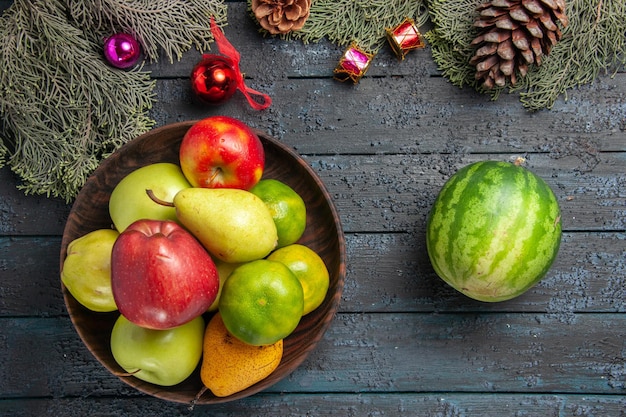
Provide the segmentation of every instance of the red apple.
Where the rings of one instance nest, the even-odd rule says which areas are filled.
[[[211,257],[201,244],[187,231],[173,221],[166,221],[142,219],[131,224],[119,236],[113,246],[111,257],[111,285],[114,299],[121,314],[136,325],[150,329],[165,330],[184,324],[207,311],[217,296],[219,285],[219,277],[217,269]]]
[[[249,126],[239,120],[225,116],[213,116],[198,121],[187,131],[182,140],[179,154],[182,171],[193,187],[216,188],[235,188],[248,190],[260,180],[265,166],[265,156],[263,146],[259,138]]]

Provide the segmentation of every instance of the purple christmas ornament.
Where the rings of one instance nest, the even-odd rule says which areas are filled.
[[[134,66],[138,61],[141,55],[141,50],[138,41],[130,35],[123,33],[117,33],[105,39],[104,44],[104,55],[107,61],[114,67],[124,69]]]

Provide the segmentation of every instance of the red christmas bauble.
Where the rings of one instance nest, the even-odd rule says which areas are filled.
[[[112,66],[123,69],[134,66],[140,58],[141,54],[141,49],[137,40],[130,35],[123,33],[117,33],[105,39],[103,48],[105,58]]]
[[[204,55],[202,60],[193,68],[190,78],[193,91],[197,99],[203,103],[215,105],[223,103],[232,97],[237,89],[237,70],[235,69],[232,61],[220,55]]]

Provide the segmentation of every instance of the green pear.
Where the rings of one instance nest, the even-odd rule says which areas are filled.
[[[232,263],[241,263],[263,258],[269,254],[277,245],[277,230],[271,212],[267,206],[260,198],[246,190],[229,188],[188,188],[180,191],[175,195],[173,203],[176,209],[176,214],[179,220],[204,246],[213,256],[225,262]]]
[[[218,293],[214,301],[207,311],[210,312],[214,312],[218,310],[219,306],[219,300],[223,286],[232,271],[238,267],[242,265],[242,263],[229,263],[225,262],[213,257],[214,262],[218,272],[219,278],[219,286]]]
[[[116,230],[106,229],[100,229],[91,232],[70,242],[67,248],[67,255],[63,263],[61,274],[62,282],[75,299],[84,306],[93,311],[102,312],[108,312],[118,310],[113,297],[111,286],[111,255],[113,245],[119,235]]]

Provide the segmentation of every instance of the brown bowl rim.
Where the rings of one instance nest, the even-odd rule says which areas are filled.
[[[340,218],[332,198],[325,185],[311,166],[303,160],[301,156],[291,148],[273,137],[258,129],[253,129],[261,140],[268,143],[289,156],[303,168],[315,183],[322,195],[331,213],[333,222],[336,229],[339,258],[335,290],[324,303],[328,305],[326,313],[322,316],[323,321],[303,352],[286,367],[281,369],[281,363],[275,372],[274,378],[267,378],[239,392],[226,397],[216,397],[209,393],[191,400],[187,398],[183,399],[176,395],[168,395],[168,388],[145,382],[133,377],[121,376],[120,369],[110,366],[101,355],[94,351],[87,341],[87,335],[82,328],[74,311],[76,306],[89,314],[89,311],[80,306],[61,282],[61,287],[65,304],[74,327],[84,344],[90,352],[107,370],[127,384],[141,392],[164,400],[181,403],[206,404],[216,404],[238,400],[255,394],[266,389],[282,380],[298,368],[323,337],[337,312],[344,288],[346,271],[346,249],[345,238]],[[86,181],[83,190],[96,177],[108,167],[110,160],[118,155],[123,154],[124,150],[146,140],[162,132],[172,130],[180,130],[183,134],[194,124],[200,120],[190,120],[165,125],[153,129],[124,144],[101,163]],[[65,226],[61,243],[59,275],[65,259],[67,246],[72,239],[68,235],[70,219],[76,215],[76,204],[73,204],[68,215],[68,221]],[[285,347],[287,350],[289,336],[285,340]],[[112,313],[94,313],[97,314],[120,314],[115,312]]]

